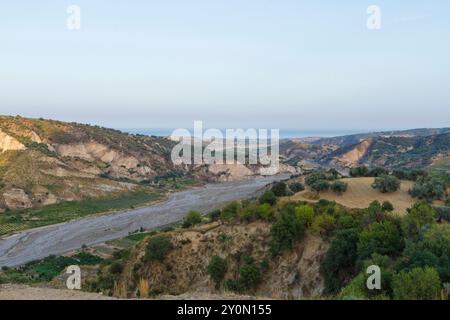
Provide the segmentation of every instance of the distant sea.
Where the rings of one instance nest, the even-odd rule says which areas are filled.
[[[348,135],[362,133],[377,131],[378,130],[312,130],[286,129],[280,129],[280,139],[295,138],[318,137],[331,137]],[[152,135],[155,136],[161,136],[165,137],[170,136],[175,129],[169,128],[156,128],[152,129],[148,128],[123,128],[118,130],[134,134]],[[193,128],[188,130],[193,134]],[[222,131],[225,136],[225,128]]]

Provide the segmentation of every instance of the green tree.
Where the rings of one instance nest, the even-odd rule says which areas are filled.
[[[287,190],[287,186],[285,182],[280,181],[280,182],[275,183],[271,189],[274,194],[278,197],[282,197],[286,195]]]
[[[260,204],[257,209],[258,216],[261,218],[265,220],[272,220],[274,216],[274,214],[271,205],[267,203],[263,203],[265,204]]]
[[[347,229],[345,230],[337,231],[335,237],[332,241],[330,246],[321,265],[320,271],[325,281],[325,285],[327,293],[334,294],[340,290],[347,280],[349,280],[354,274],[356,270],[355,264],[357,257],[357,245],[359,236],[356,229]]]
[[[328,181],[324,180],[318,180],[310,185],[310,186],[312,190],[317,192],[324,191],[328,190],[330,187],[330,185]]]
[[[385,212],[391,212],[395,209],[394,208],[391,202],[387,201],[384,201],[382,205],[382,210]]]
[[[311,205],[307,204],[305,204],[299,206],[295,208],[295,214],[296,216],[298,221],[307,227],[311,226],[312,223],[314,218],[314,209]]]
[[[162,235],[160,236],[155,236],[150,239],[146,247],[145,254],[145,261],[158,261],[162,262],[167,254],[172,248],[171,239],[167,236]]]
[[[404,242],[399,229],[394,223],[388,220],[385,220],[381,222],[371,224],[361,232],[358,247],[358,255],[361,261],[370,257],[373,253],[377,253],[381,255],[396,255],[400,253],[404,246]]]
[[[239,203],[240,202],[234,201],[225,206],[222,210],[221,212],[220,219],[224,221],[230,221],[236,218],[241,207]]]
[[[253,257],[245,256],[243,264],[239,270],[239,286],[242,291],[246,291],[248,290],[255,289],[259,284],[261,280],[261,273],[259,269],[255,265]]]
[[[448,183],[446,178],[435,176],[429,176],[423,177],[423,176],[418,178],[413,188],[409,191],[412,197],[423,199],[429,201],[436,199],[442,199],[444,195],[447,188]]]
[[[216,285],[216,287],[219,287],[221,282],[222,282],[227,271],[228,265],[226,259],[224,259],[218,256],[213,256],[210,261],[207,269],[209,275]]]
[[[267,190],[269,191],[265,191],[263,195],[261,196],[259,200],[260,204],[264,204],[266,203],[271,205],[272,206],[277,202],[277,198],[275,194],[271,191]]]
[[[372,183],[372,188],[373,188],[383,193],[385,193],[394,192],[398,190],[400,186],[400,180],[394,176],[386,175],[382,175],[380,176],[375,178],[375,180],[373,184]]]
[[[363,166],[358,166],[360,167],[355,167],[350,169],[349,173],[351,177],[364,177],[368,176],[369,172],[369,170],[367,167]]]
[[[439,299],[440,287],[441,289],[439,274],[435,268],[425,267],[427,268],[415,268],[409,271],[403,271],[396,275],[394,275],[393,284],[393,291],[394,299],[399,300],[435,300]]]
[[[311,229],[313,233],[319,235],[323,237],[327,237],[331,236],[336,226],[336,224],[335,217],[329,214],[322,214],[315,217],[313,223],[312,221]]]
[[[289,188],[292,192],[297,193],[303,191],[305,188],[303,184],[299,182],[294,182],[290,184],[289,183]]]
[[[198,224],[202,222],[202,216],[199,212],[195,211],[191,211],[184,217],[183,224],[183,228],[189,228]]]
[[[331,191],[332,191],[339,194],[346,192],[348,185],[347,183],[340,181],[334,181],[330,186]]]
[[[434,223],[436,213],[434,209],[429,205],[425,203],[415,203],[412,208],[408,209],[408,214],[403,218],[402,223],[402,230],[406,236],[412,239],[418,239],[421,232],[424,227],[433,223]]]
[[[291,209],[287,208],[282,210],[277,220],[273,225],[271,229],[271,239],[270,246],[271,252],[274,256],[282,252],[282,251],[291,249],[294,242],[301,239],[304,235],[305,229],[304,225],[298,222],[294,210],[289,210]]]

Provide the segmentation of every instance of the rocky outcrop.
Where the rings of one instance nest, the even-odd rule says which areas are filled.
[[[33,205],[29,197],[25,192],[24,190],[16,188],[13,188],[3,192],[3,196],[6,206],[10,209],[18,209],[29,208]]]
[[[16,139],[5,133],[0,130],[0,152],[3,152],[11,150],[16,150],[14,151],[21,150],[25,150],[26,148],[25,146]]]

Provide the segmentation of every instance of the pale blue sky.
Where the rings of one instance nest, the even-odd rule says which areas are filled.
[[[74,0],[70,1],[46,0],[0,0],[0,114],[12,114],[93,123],[120,128],[145,127],[192,127],[193,120],[203,120],[207,127],[252,127],[318,129],[381,129],[450,126],[450,4],[448,0],[413,1],[313,0],[154,0],[138,1]],[[382,11],[382,30],[372,32],[366,28],[366,8],[372,4],[379,5]],[[77,31],[66,30],[66,8],[70,3],[81,6],[82,29]]]

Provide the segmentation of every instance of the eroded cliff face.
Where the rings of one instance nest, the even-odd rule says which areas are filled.
[[[269,254],[270,224],[262,221],[258,221],[247,224],[227,225],[216,223],[208,224],[196,229],[175,231],[167,234],[171,239],[173,248],[163,262],[144,262],[146,241],[140,244],[132,253],[117,285],[115,295],[135,297],[141,283],[146,282],[153,293],[173,295],[225,294],[224,287],[217,288],[208,275],[207,267],[212,256],[217,255],[227,260],[228,269],[224,279],[235,279],[239,274],[240,260],[243,255],[253,256],[256,265],[267,264],[267,269],[262,272],[262,282],[250,295],[279,299],[299,299],[321,295],[324,290],[323,280],[319,272],[320,264],[328,248],[328,244],[320,238],[309,234],[299,243],[294,246],[293,250],[275,258]]]
[[[1,131],[1,128],[0,131],[0,153],[3,152],[12,150],[14,151],[21,150],[25,150],[26,148],[25,146],[16,139],[9,135]]]
[[[336,161],[347,167],[351,167],[356,166],[360,163],[361,159],[365,156],[372,142],[369,138],[368,140],[363,140],[352,149],[341,156],[336,158]]]

